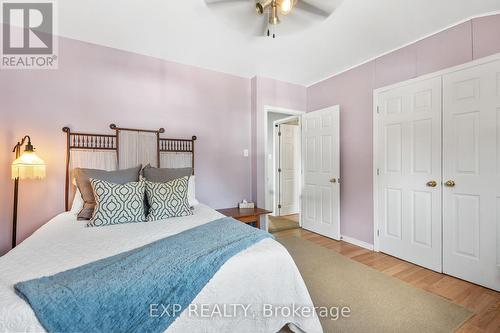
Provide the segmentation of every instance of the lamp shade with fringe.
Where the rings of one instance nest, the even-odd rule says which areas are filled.
[[[45,178],[46,173],[46,169],[45,162],[39,157],[38,157],[34,151],[24,151],[20,157],[13,161],[12,166],[12,180],[17,178],[21,179],[40,179]]]

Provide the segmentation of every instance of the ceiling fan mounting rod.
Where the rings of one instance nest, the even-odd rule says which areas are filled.
[[[269,22],[271,25],[275,25],[280,23],[280,20],[278,14],[278,7],[276,1],[277,0],[273,0],[271,4],[271,13],[269,17]]]

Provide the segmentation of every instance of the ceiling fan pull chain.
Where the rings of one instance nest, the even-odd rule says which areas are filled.
[[[271,35],[273,39],[276,38],[275,27],[274,25],[269,25],[267,29],[267,37],[271,37]]]

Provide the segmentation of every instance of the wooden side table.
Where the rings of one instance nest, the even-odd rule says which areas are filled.
[[[217,211],[222,214],[233,218],[247,224],[252,223],[256,223],[256,227],[260,230],[260,216],[272,213],[271,211],[266,210],[258,208],[245,208],[241,209],[237,207],[236,208],[218,209]]]

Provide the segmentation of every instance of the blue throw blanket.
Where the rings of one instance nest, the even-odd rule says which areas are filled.
[[[29,303],[43,327],[50,332],[163,332],[193,300],[225,262],[236,254],[265,238],[274,237],[267,233],[248,226],[231,218],[223,218],[138,248],[51,276],[18,283],[15,286],[16,293]],[[156,311],[151,311],[153,304],[161,304]],[[168,315],[163,312],[164,308],[170,308]]]

